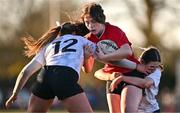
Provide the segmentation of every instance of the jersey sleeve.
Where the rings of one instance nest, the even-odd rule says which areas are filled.
[[[154,72],[147,76],[147,78],[153,80],[154,84],[154,87],[158,87],[160,82],[161,74],[161,70],[160,69],[156,69]]]
[[[106,29],[107,27],[106,32],[107,38],[109,38],[111,40],[115,41],[119,48],[123,45],[126,44],[132,45],[131,44],[128,39],[125,33],[126,32],[122,32],[124,31],[122,30],[118,27],[113,25],[107,24],[106,25]]]
[[[160,69],[156,69],[155,72],[154,72],[146,77],[147,79],[151,79],[154,83],[151,87],[147,88],[145,88],[145,92],[146,96],[145,96],[148,102],[153,103],[155,99],[155,97],[158,93],[159,89],[159,86],[161,74],[161,70]]]
[[[44,54],[45,52],[45,48],[43,48],[34,56],[33,60],[35,60],[43,66],[44,66],[46,62],[45,63],[45,58]]]

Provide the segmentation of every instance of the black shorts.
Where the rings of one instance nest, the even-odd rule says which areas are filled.
[[[161,110],[159,109],[153,112],[154,113],[161,113]]]
[[[110,91],[110,87],[111,81],[107,81],[106,86],[106,93],[110,93],[117,94],[121,95],[121,92],[124,87],[128,85],[132,85],[137,87],[139,88],[141,88],[135,85],[124,82],[119,83],[116,89],[115,88],[113,92]],[[128,76],[135,77],[144,78],[146,75],[145,74],[140,72],[136,70],[134,70],[132,71],[127,73],[123,73],[124,76]]]
[[[161,113],[160,109],[157,110],[152,113]]]
[[[80,85],[77,83],[79,78],[79,76],[77,72],[73,69],[69,67],[63,66],[44,66],[41,70],[37,77],[37,79],[35,83],[33,84],[32,89],[32,93],[37,96],[44,99],[53,99],[56,95],[60,101],[61,100],[62,100],[80,93],[84,92]]]

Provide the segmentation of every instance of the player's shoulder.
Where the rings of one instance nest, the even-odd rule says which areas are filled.
[[[78,35],[74,35],[74,37],[73,38],[77,40],[78,40],[79,43],[86,43],[90,41],[86,38],[86,37]]]
[[[107,36],[112,38],[110,39],[114,38],[114,40],[118,40],[119,43],[119,38],[123,39],[122,40],[126,39],[125,40],[127,39],[125,32],[121,30],[118,26],[113,25],[109,23],[106,23],[106,34],[109,35]],[[128,42],[129,42],[129,41],[128,40]]]
[[[85,36],[75,35],[74,34],[74,38],[80,40],[87,40]]]
[[[161,69],[160,68],[156,68],[156,70],[152,73],[156,74],[161,75]]]
[[[78,38],[85,38],[82,36],[78,35],[74,35],[71,37]]]
[[[105,25],[108,31],[109,30],[117,32],[121,32],[124,33],[122,29],[119,27],[115,25],[113,25],[108,22],[106,22]]]
[[[147,77],[151,78],[155,78],[158,79],[156,78],[160,79],[161,75],[161,71],[158,67],[154,72],[148,75]]]

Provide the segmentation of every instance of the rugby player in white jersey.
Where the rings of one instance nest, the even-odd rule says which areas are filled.
[[[149,65],[154,65],[156,69],[155,71],[144,78],[145,79],[129,76],[125,76],[120,73],[113,73],[117,75],[118,77],[113,80],[111,84],[110,89],[112,91],[117,88],[117,85],[122,82],[125,82],[124,85],[128,85],[130,84],[144,89],[143,98],[142,98],[138,108],[138,113],[160,113],[160,108],[157,100],[156,97],[158,93],[159,89],[160,80],[161,76],[161,71],[162,73],[163,68],[161,64],[161,60],[159,51],[157,48],[153,47],[149,47],[144,51],[140,57],[141,64],[142,63]],[[124,91],[120,92],[123,93],[123,92]],[[114,74],[113,76],[115,76]]]
[[[35,56],[22,70],[19,74],[16,81],[12,94],[6,103],[6,108],[9,108],[11,105],[17,98],[20,91],[24,86],[29,78],[36,72],[41,69],[37,77],[37,79],[32,88],[32,93],[29,102],[28,109],[28,113],[37,112],[47,112],[51,105],[55,97],[57,97],[68,111],[69,112],[87,112],[89,113],[93,111],[83,90],[79,84],[77,83],[80,78],[80,70],[86,60],[84,54],[84,47],[89,47],[90,49],[95,51],[95,44],[94,44],[88,40],[81,36],[75,35],[73,34],[76,29],[75,25],[71,23],[67,22],[60,26],[55,27],[46,33],[39,39],[36,42],[32,37],[24,38],[24,41],[28,50],[24,53],[28,56]],[[88,71],[86,66],[84,66],[85,71]]]

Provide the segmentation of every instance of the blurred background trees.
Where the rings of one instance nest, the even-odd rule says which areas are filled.
[[[16,78],[18,74],[26,63],[31,60],[24,56],[23,55],[24,46],[20,38],[28,34],[32,35],[34,38],[38,38],[50,28],[54,26],[56,20],[63,22],[79,18],[80,10],[81,6],[86,2],[90,2],[94,1],[99,2],[102,6],[104,10],[107,17],[107,21],[118,26],[125,31],[129,39],[133,44],[134,47],[147,47],[151,45],[158,47],[160,49],[163,62],[165,68],[162,77],[160,87],[160,95],[159,97],[161,105],[164,111],[172,111],[175,109],[173,107],[166,109],[168,104],[174,105],[175,103],[179,106],[178,102],[174,100],[173,96],[174,97],[180,95],[178,90],[179,86],[177,83],[179,79],[180,75],[178,77],[177,69],[177,65],[179,61],[180,43],[179,35],[180,25],[180,19],[179,21],[180,13],[180,0],[112,0],[114,1],[107,0],[37,0],[1,0],[0,3],[1,6],[0,11],[0,15],[1,19],[0,24],[0,56],[1,54],[0,63],[0,90],[2,93],[2,100],[1,97],[1,92],[0,95],[1,107],[5,100],[6,100],[10,90],[13,88]],[[85,89],[92,104],[94,108],[99,109],[103,109],[107,110],[106,100],[105,95],[105,82],[97,80],[93,76],[94,71],[104,66],[96,61],[95,67],[92,73],[87,74],[81,73],[82,74],[80,83]],[[134,49],[137,56],[142,52],[138,49]],[[28,82],[27,87],[29,88],[35,76],[33,79]],[[168,102],[163,101],[164,98],[169,98]],[[94,96],[98,94],[99,97]],[[180,110],[176,109],[178,112]]]

